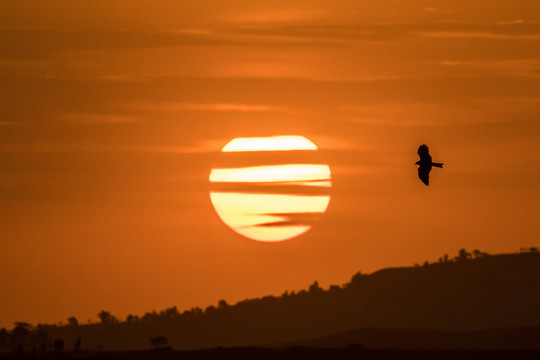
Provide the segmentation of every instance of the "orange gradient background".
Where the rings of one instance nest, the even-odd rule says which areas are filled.
[[[166,0],[114,1],[4,1],[0,6],[0,325],[11,329],[14,321],[57,323],[75,315],[81,324],[105,309],[120,318],[176,305],[179,310],[267,295],[305,288],[316,279],[322,287],[347,282],[353,273],[437,260],[462,248],[498,253],[540,245],[540,3],[535,0],[502,1],[420,0],[360,1],[344,0],[274,1],[263,4],[248,0],[194,2]],[[331,206],[309,232],[290,241],[268,244],[247,240],[224,227],[210,202],[208,173],[223,162],[222,146],[237,137],[263,137],[286,134],[303,135],[318,146],[316,161],[329,165],[332,171]],[[445,168],[432,171],[428,188],[416,176],[417,147],[426,142],[435,161],[444,162]],[[270,165],[283,159],[277,150],[274,154],[242,154],[234,166]]]

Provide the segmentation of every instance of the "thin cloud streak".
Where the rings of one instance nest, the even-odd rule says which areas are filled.
[[[540,40],[540,34],[505,34],[485,32],[478,32],[472,31],[468,32],[450,31],[436,31],[432,32],[420,32],[414,33],[422,37],[441,38],[464,38],[468,39],[471,38],[486,39],[509,40]]]
[[[88,153],[128,152],[135,153],[159,153],[182,154],[199,154],[217,152],[224,142],[224,140],[201,140],[190,146],[141,146],[119,145],[86,144],[74,143],[57,143],[17,144],[0,144],[0,152],[7,153],[60,153],[64,152],[69,153],[75,152]]]
[[[540,78],[540,60],[536,59],[525,59],[493,60],[460,60],[462,61],[451,60],[441,61],[438,63],[446,67],[450,67],[475,70],[487,70],[499,75],[525,77],[537,79]]]
[[[523,21],[490,23],[448,22],[431,23],[427,22],[360,24],[335,24],[315,25],[299,18],[287,22],[259,21],[241,27],[232,26],[190,28],[174,28],[169,30],[155,29],[151,31],[129,30],[86,30],[41,28],[37,27],[0,28],[0,40],[4,45],[0,59],[21,61],[50,59],[65,53],[84,51],[100,51],[110,49],[148,49],[202,46],[291,46],[344,46],[352,42],[384,42],[419,38],[469,38],[511,40],[530,40],[535,41],[540,39],[540,22],[529,22]],[[23,47],[19,46],[20,42],[28,45]]]
[[[405,103],[388,103],[384,108],[376,107],[360,107],[356,110],[349,110],[345,120],[352,123],[372,126],[377,126],[405,128],[412,128],[416,127],[433,128],[463,126],[473,126],[531,122],[535,120],[522,117],[524,113],[536,114],[540,109],[539,104],[540,98],[510,99],[494,97],[490,98],[476,99],[466,106],[447,106],[439,104],[417,102]],[[436,121],[426,121],[426,119],[436,119]]]
[[[421,22],[413,23],[392,23],[344,25],[334,24],[317,25],[303,24],[270,24],[255,26],[247,26],[240,28],[225,29],[224,32],[244,36],[279,39],[301,40],[324,41],[327,45],[333,40],[335,45],[340,44],[344,45],[343,41],[388,41],[405,40],[417,37],[472,37],[506,39],[510,40],[517,39],[537,39],[540,34],[540,22],[486,23],[454,22]]]
[[[169,102],[167,103],[152,103],[131,104],[125,106],[128,108],[137,109],[146,111],[165,112],[197,111],[214,112],[290,112],[290,110],[285,107],[273,106],[268,105],[224,103],[181,103]]]
[[[132,123],[141,121],[141,119],[133,116],[114,114],[81,114],[72,113],[68,114],[62,114],[58,117],[60,121],[72,124],[101,124],[105,125],[124,124]]]

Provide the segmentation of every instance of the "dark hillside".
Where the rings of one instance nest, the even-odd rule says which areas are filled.
[[[525,349],[540,351],[540,326],[539,327],[505,328],[481,330],[457,331],[419,329],[389,329],[369,328],[354,330],[326,336],[283,344],[273,346],[277,348],[302,347],[315,348],[345,348],[355,344],[371,349],[472,349],[511,350],[521,350]]]
[[[391,268],[378,271],[368,276],[356,277],[348,286],[348,293],[345,300],[355,317],[354,322],[362,322],[364,326],[445,329],[451,330],[476,329],[500,327],[510,327],[540,324],[540,312],[537,305],[540,298],[540,284],[537,280],[540,275],[540,254],[534,253],[489,256],[447,263],[438,263],[427,266],[403,268]]]
[[[179,314],[175,307],[159,313],[149,313],[140,318],[132,316],[125,322],[115,321],[113,317],[103,317],[101,324],[62,327],[41,326],[51,337],[65,339],[67,348],[80,336],[83,348],[96,349],[101,346],[105,349],[141,349],[149,347],[149,337],[165,336],[174,349],[191,349],[224,346],[244,346],[290,342],[298,340],[319,337],[359,328],[412,329],[424,329],[456,331],[534,326],[540,326],[540,254],[536,252],[496,255],[478,255],[473,259],[466,253],[460,254],[456,259],[423,266],[384,269],[369,275],[355,274],[349,283],[324,290],[315,283],[307,290],[243,301],[229,306],[225,301],[204,310],[194,309]]]

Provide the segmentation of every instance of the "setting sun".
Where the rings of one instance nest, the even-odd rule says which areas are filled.
[[[215,186],[225,183],[234,185],[226,192],[214,190],[210,193],[211,200],[218,215],[224,223],[237,233],[250,239],[265,242],[273,242],[287,240],[302,234],[311,228],[311,224],[317,216],[325,212],[330,200],[330,195],[288,194],[287,190],[294,186],[296,192],[315,188],[328,189],[331,185],[331,174],[329,166],[325,164],[281,164],[274,165],[211,169],[210,182]],[[231,140],[222,150],[223,152],[316,150],[317,146],[303,136],[276,136],[265,138],[239,138]],[[249,193],[246,189],[246,184],[255,187]],[[267,186],[272,185],[272,192]]]

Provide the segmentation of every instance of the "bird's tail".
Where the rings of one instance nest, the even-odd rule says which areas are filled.
[[[443,168],[443,163],[432,163],[432,166],[436,167]]]

